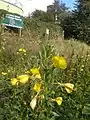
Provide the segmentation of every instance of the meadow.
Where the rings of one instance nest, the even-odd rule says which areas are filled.
[[[42,36],[44,34],[37,35],[44,29],[36,29],[41,26],[39,24],[38,27],[33,30],[26,29],[25,32],[23,29],[22,37],[19,38],[15,33],[6,32],[0,35],[0,120],[90,120],[90,47],[86,43],[82,42],[72,39],[67,40],[63,40],[57,32],[56,36],[56,29],[48,40]]]

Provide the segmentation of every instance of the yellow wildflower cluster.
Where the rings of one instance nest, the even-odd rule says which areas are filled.
[[[68,92],[66,93],[71,93],[74,89],[74,85],[70,83],[60,84],[62,83],[56,83],[63,87],[65,87],[65,90]],[[63,100],[63,98],[62,97],[58,97],[55,99],[51,99],[52,103],[54,101],[56,101],[58,105],[61,105]]]
[[[12,78],[11,80],[11,84],[14,85],[18,85],[20,83],[24,84],[28,82],[29,78],[29,75],[21,75],[16,78]]]
[[[31,79],[35,78],[33,79],[39,79],[39,83],[37,80],[36,82],[33,86],[33,90],[37,93],[35,97],[33,97],[30,103],[31,108],[34,110],[36,106],[37,102],[37,99],[38,95],[41,91],[42,83],[41,78],[42,78],[40,73],[39,68],[32,68],[24,73],[27,73],[25,75],[21,75],[16,78],[12,78],[11,80],[11,84],[14,85],[18,85],[20,83],[24,84],[28,82],[29,78]],[[53,66],[57,68],[66,69],[67,67],[67,63],[64,57],[57,56],[53,56],[52,58],[52,62]],[[64,87],[67,92],[67,93],[71,93],[74,89],[74,85],[70,83],[60,84],[62,83],[55,83],[58,84],[63,87]],[[54,101],[59,105],[61,105],[63,100],[63,98],[62,97],[58,97],[54,99],[51,100]],[[26,50],[22,48],[18,50],[20,51],[19,52],[27,53],[26,52]],[[41,98],[44,98],[44,94],[43,97]]]
[[[35,109],[37,101],[37,96],[40,91],[41,87],[41,84],[37,83],[35,84],[33,89],[37,92],[37,94],[32,100],[30,103],[31,108],[34,109]],[[66,89],[67,93],[71,93],[74,89],[74,85],[70,83],[67,83],[63,84],[59,83],[60,86],[65,87],[65,91]],[[63,98],[62,97],[58,97],[54,99],[51,99],[52,103],[53,102],[55,101],[59,106],[62,104]]]
[[[22,48],[20,48],[17,53],[17,54],[22,53],[24,54],[22,55],[26,55],[26,49]]]
[[[21,49],[20,47],[19,52],[23,52],[26,53],[26,49],[22,48]]]
[[[5,72],[1,72],[1,74],[5,76],[6,75],[8,74]]]
[[[14,85],[18,84],[19,83],[25,84],[27,81],[28,83],[29,77],[31,80],[32,76],[36,79],[36,78],[41,79],[41,75],[38,68],[34,68],[30,69],[30,72],[29,71],[24,73],[28,73],[28,76],[27,74],[18,76],[17,78],[12,78],[11,80],[11,84]],[[34,90],[37,91],[38,91],[40,87],[40,84],[38,82],[36,85],[35,83]],[[31,77],[29,74],[29,73],[32,73]]]

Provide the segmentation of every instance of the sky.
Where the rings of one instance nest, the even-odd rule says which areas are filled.
[[[54,1],[55,0],[7,0],[5,1],[9,1],[13,3],[15,3],[16,1],[19,6],[21,2],[22,6],[23,11],[24,9],[24,16],[26,16],[30,13],[31,13],[36,9],[42,10],[45,11],[47,10],[47,6],[52,4]],[[75,0],[62,0],[62,2],[66,4],[66,6],[71,8],[72,10],[73,8],[73,4]],[[19,2],[17,2],[17,1],[18,1]]]
[[[74,6],[75,0],[62,0],[62,2],[63,2],[69,7],[71,8],[69,9],[74,9]]]

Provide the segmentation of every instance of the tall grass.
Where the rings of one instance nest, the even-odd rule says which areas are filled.
[[[61,41],[60,44],[62,44],[58,50],[58,44],[54,46],[50,41],[48,42],[40,43],[40,48],[38,52],[36,53],[31,52],[31,51],[26,48],[26,55],[22,52],[17,51],[20,49],[14,50],[16,48],[13,46],[10,48],[1,44],[1,50],[0,54],[1,58],[0,63],[0,73],[4,72],[8,74],[5,75],[1,74],[0,77],[0,119],[2,120],[6,119],[7,120],[45,120],[43,119],[50,120],[55,120],[59,119],[66,120],[89,120],[90,111],[89,113],[90,107],[89,108],[90,102],[90,64],[90,60],[89,47],[85,45],[81,43],[82,46],[86,46],[82,48],[80,52],[82,54],[79,54],[79,47],[77,52],[76,49],[77,46],[73,46],[78,43],[76,42],[71,41]],[[24,84],[25,85],[21,84],[14,86],[11,85],[11,78],[13,78],[23,74],[27,74],[25,72],[30,70],[32,67],[39,68],[41,76],[41,80],[35,79],[34,82],[31,78],[28,83]],[[66,69],[64,70],[52,67],[52,57],[55,55],[60,55],[60,57],[62,53],[65,57],[68,65]],[[38,80],[38,82],[42,81],[42,87],[37,99],[37,103],[34,110],[31,108],[30,103],[37,93],[33,90],[33,86]],[[74,86],[74,90],[70,94],[64,89],[66,88],[61,87],[58,83],[72,83]],[[62,104],[59,106],[53,99],[57,98],[58,97],[62,97],[63,99]],[[68,53],[66,54],[62,52],[60,53],[61,50],[65,49],[64,46],[69,46],[70,44],[70,50],[66,51]],[[79,41],[78,45],[80,45]],[[86,51],[84,51],[85,48]],[[67,45],[65,44],[68,43]]]
[[[14,33],[11,34],[7,32],[3,33],[0,37],[0,120],[89,120],[90,118],[90,46],[75,40],[62,40],[59,35],[55,37],[46,41],[45,39],[41,40],[39,36],[37,39],[36,39],[32,37],[32,30],[30,33],[29,29],[27,33],[27,31],[23,34],[21,38],[20,38]],[[53,67],[53,63],[52,58],[54,56],[63,56],[65,59],[67,63],[67,68],[64,70],[60,68],[57,68]],[[29,77],[29,81],[24,84],[23,84],[18,81],[16,85],[12,85],[11,81],[12,77],[17,79],[20,75],[28,75]],[[34,76],[31,75],[30,70],[32,68],[38,68],[40,73],[41,78],[39,79]],[[74,88],[67,88],[72,91],[69,94],[66,90],[65,87],[60,85],[60,84],[64,84],[66,83],[70,83],[74,85]],[[34,86],[37,82],[41,84],[40,90],[39,92],[35,91]],[[55,99],[59,97],[63,99],[61,105],[58,105],[58,103]],[[32,109],[31,102],[35,97],[33,104],[36,108]],[[27,50],[25,51],[20,51],[20,48]],[[37,100],[36,106],[35,104],[35,100]]]

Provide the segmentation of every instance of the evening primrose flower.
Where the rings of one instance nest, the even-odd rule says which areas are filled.
[[[11,83],[14,87],[14,85],[18,85],[19,80],[18,82],[17,78],[13,78],[11,79]]]
[[[36,78],[41,79],[41,76],[38,68],[33,68],[31,69],[30,70],[31,74]]]
[[[34,91],[39,92],[41,87],[41,84],[39,83],[35,83],[34,88],[33,86]]]
[[[29,78],[29,75],[21,75],[16,78],[18,79],[20,83],[24,84],[28,82]]]
[[[62,104],[62,99],[63,101],[62,97],[57,97],[55,100],[59,106],[60,105]]]
[[[74,84],[68,83],[64,83],[66,84],[61,84],[61,86],[64,86],[66,91],[68,92],[66,93],[71,93],[74,89]]]
[[[64,57],[57,56],[53,56],[52,60],[53,62],[53,66],[57,68],[66,69],[67,65],[66,61]]]
[[[5,72],[0,73],[5,76],[6,75],[8,74]]]

